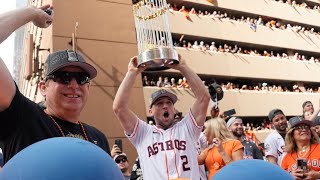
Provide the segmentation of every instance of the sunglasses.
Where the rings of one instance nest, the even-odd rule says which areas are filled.
[[[74,78],[78,84],[79,85],[83,85],[90,82],[90,78],[87,73],[81,72],[74,72],[58,71],[51,75],[49,75],[46,77],[46,81],[50,79],[51,79],[55,82],[57,82],[61,84],[65,84],[65,85],[69,84],[72,80]]]
[[[310,130],[310,127],[307,125],[302,125],[304,126],[300,126],[294,127],[295,130],[302,131],[303,129],[306,130]]]
[[[120,162],[124,162],[122,163],[127,162],[127,158],[125,157],[124,157],[120,159],[116,159],[115,161],[118,165]]]

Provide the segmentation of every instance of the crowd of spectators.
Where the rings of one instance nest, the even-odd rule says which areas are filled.
[[[177,47],[181,47],[195,50],[206,51],[218,52],[227,53],[234,53],[250,55],[254,56],[271,57],[269,58],[286,59],[290,60],[307,61],[313,63],[319,63],[320,61],[320,57],[316,57],[305,55],[300,54],[296,52],[291,56],[284,52],[278,51],[277,52],[272,50],[261,50],[246,48],[241,47],[236,44],[234,45],[230,45],[225,43],[221,43],[219,44],[213,41],[210,44],[206,42],[197,40],[192,42],[184,39],[178,40],[174,39],[174,46]]]
[[[228,81],[225,81],[220,83],[220,85],[224,91],[230,90],[239,91],[252,91],[273,92],[289,92],[310,93],[320,93],[320,87],[307,87],[307,85],[300,87],[296,84],[292,85],[274,84],[270,84],[266,82],[259,83],[255,83],[253,82],[245,84],[246,83],[236,83]],[[143,75],[143,86],[154,86],[168,88],[189,88],[188,82],[187,82],[186,78],[177,78],[178,80],[177,82],[175,77],[168,78],[170,77],[165,77],[159,76],[157,80],[157,81],[150,79],[147,75]],[[210,82],[208,81],[204,81],[202,82],[206,85],[210,84]]]
[[[269,122],[265,119],[263,119],[261,123],[258,121],[247,122],[245,126],[245,131],[249,132],[254,131],[267,130],[271,130],[271,127]]]
[[[311,27],[305,27],[298,24],[290,24],[285,22],[278,19],[264,18],[262,16],[254,17],[247,17],[228,14],[227,12],[223,12],[220,10],[210,12],[208,11],[196,10],[195,8],[191,8],[189,9],[184,6],[178,7],[175,5],[171,6],[171,4],[169,4],[169,10],[183,13],[188,20],[192,14],[195,15],[212,18],[216,18],[220,20],[229,20],[235,22],[245,23],[249,25],[249,26],[253,31],[257,31],[258,26],[264,26],[273,29],[291,30],[291,31],[299,33],[303,33],[307,35],[312,34],[316,35],[320,35],[320,31],[315,30],[315,28],[310,26]],[[319,12],[319,6],[316,6],[316,7]]]
[[[207,51],[244,54],[258,56],[270,57],[274,58],[283,59],[298,60],[303,61],[316,62],[316,63],[320,62],[320,57],[316,57],[311,55],[301,54],[298,52],[293,52],[289,54],[280,50],[276,52],[277,51],[271,50],[261,50],[243,47],[241,47],[236,44],[229,45],[225,43],[211,42],[206,42],[201,40],[197,40],[193,41],[180,38],[179,40],[174,39],[174,45],[177,47],[181,47],[198,50]],[[246,17],[242,16],[238,17],[230,15],[226,12],[218,11],[208,12],[210,11],[195,10],[195,8],[188,9],[184,6],[179,7],[179,8],[175,5],[171,6],[169,3],[170,11],[178,11],[185,14],[188,19],[190,14],[193,14],[201,16],[206,16],[212,18],[217,18],[221,20],[229,20],[249,24],[249,27],[255,31],[258,26],[265,26],[273,29],[277,29],[290,30],[294,32],[308,34],[320,35],[320,32],[315,30],[313,27],[305,27],[298,25],[286,24],[280,20],[272,19],[263,19],[260,15],[258,18]],[[293,0],[290,4],[295,4]],[[288,1],[285,2],[288,3]]]
[[[320,6],[318,5],[309,5],[305,2],[303,2],[299,3],[293,0],[294,1],[290,0],[272,0],[274,1],[287,4],[290,6],[295,7],[302,7],[308,9],[317,10],[315,11],[320,12]]]
[[[307,86],[301,87],[300,87],[296,84],[295,84],[292,86],[285,86],[281,85],[269,84],[265,82],[261,83],[254,83],[250,85],[242,84],[244,85],[235,84],[231,82],[227,82],[225,85],[225,83],[221,83],[221,86],[223,90],[248,90],[259,91],[278,92],[295,92],[314,93],[320,93],[320,87],[315,88],[311,87],[305,87]]]
[[[178,79],[177,83],[175,78],[168,79],[170,78],[166,77],[159,76],[157,81],[155,81],[152,79],[150,80],[146,75],[144,76],[143,77],[143,86],[153,86],[169,88],[189,88],[188,82],[187,81],[185,77]]]

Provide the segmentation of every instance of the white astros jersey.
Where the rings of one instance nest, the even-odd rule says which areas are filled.
[[[208,147],[207,140],[203,132],[201,132],[200,137],[199,135],[198,141],[196,145],[198,154],[200,155],[202,151],[203,150]],[[207,180],[207,177],[205,169],[205,165],[197,165],[199,166],[200,180]]]
[[[264,144],[265,150],[265,155],[266,157],[270,155],[276,157],[277,159],[277,164],[280,165],[281,165],[281,162],[282,156],[284,152],[285,147],[285,143],[281,135],[275,130],[273,132],[269,134],[265,140]]]
[[[198,126],[190,110],[183,119],[172,127],[166,130],[160,129],[155,126],[150,125],[139,119],[132,134],[128,137],[137,150],[143,174],[143,179],[150,180],[166,180],[178,178],[186,178],[194,180],[200,180],[198,161],[197,160],[196,141],[197,143],[202,127],[203,126]]]

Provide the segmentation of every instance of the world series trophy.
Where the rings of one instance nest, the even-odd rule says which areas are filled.
[[[135,22],[137,41],[139,54],[138,57],[138,67],[142,65],[148,65],[148,70],[164,70],[169,68],[164,66],[165,63],[172,64],[179,64],[178,53],[173,47],[171,32],[169,27],[168,14],[169,9],[166,0],[140,0],[133,5],[133,9],[135,18]]]

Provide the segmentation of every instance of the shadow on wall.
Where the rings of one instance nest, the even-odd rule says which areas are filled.
[[[113,66],[112,65],[112,69],[111,73],[108,72],[102,67],[98,64],[87,54],[78,46],[77,49],[83,56],[92,63],[99,69],[100,73],[102,72],[103,74],[107,76],[111,79],[113,80],[114,84],[120,84],[121,80],[119,80],[117,75],[120,74],[121,74],[121,78],[122,77],[126,76],[123,74],[117,69]],[[95,80],[92,80],[93,84],[106,94],[110,99],[114,100],[114,95],[106,91],[103,87],[104,86],[99,85]],[[115,88],[114,91],[115,92],[117,91],[117,87],[113,87]]]

